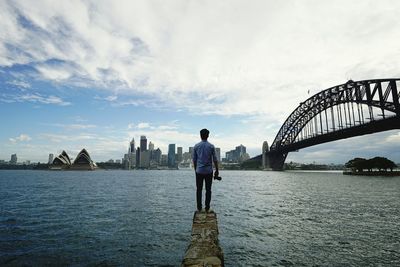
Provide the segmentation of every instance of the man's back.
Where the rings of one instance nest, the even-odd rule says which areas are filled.
[[[215,154],[215,150],[214,145],[213,145],[206,140],[202,140],[202,141],[196,144],[194,148],[193,156],[193,160],[196,164],[196,172],[198,173],[205,174],[213,173],[212,162],[216,160]]]

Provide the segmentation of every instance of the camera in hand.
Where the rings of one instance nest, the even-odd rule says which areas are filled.
[[[218,176],[214,176],[214,180],[216,180],[221,181],[222,179],[222,177]]]

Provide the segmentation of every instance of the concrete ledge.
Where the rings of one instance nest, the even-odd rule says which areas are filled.
[[[205,211],[200,212],[196,211],[194,214],[191,238],[191,242],[186,252],[181,267],[224,267],[224,260],[222,248],[219,246],[217,216],[215,212],[206,213]]]

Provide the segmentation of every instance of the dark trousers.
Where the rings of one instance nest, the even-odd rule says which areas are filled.
[[[205,208],[208,209],[210,208],[211,194],[212,178],[213,174],[212,173],[208,174],[204,174],[196,173],[196,184],[197,192],[196,190],[197,204],[197,209],[200,210],[202,209],[202,195],[203,181],[205,181],[206,193],[205,204]]]

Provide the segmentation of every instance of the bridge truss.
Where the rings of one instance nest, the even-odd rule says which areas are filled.
[[[377,80],[349,81],[344,84],[332,87],[322,91],[312,96],[298,106],[290,115],[281,127],[272,144],[268,152],[266,152],[269,162],[270,168],[277,170],[283,169],[283,165],[288,153],[303,148],[319,144],[351,137],[394,129],[400,129],[400,120],[399,87],[400,79],[375,79]]]

